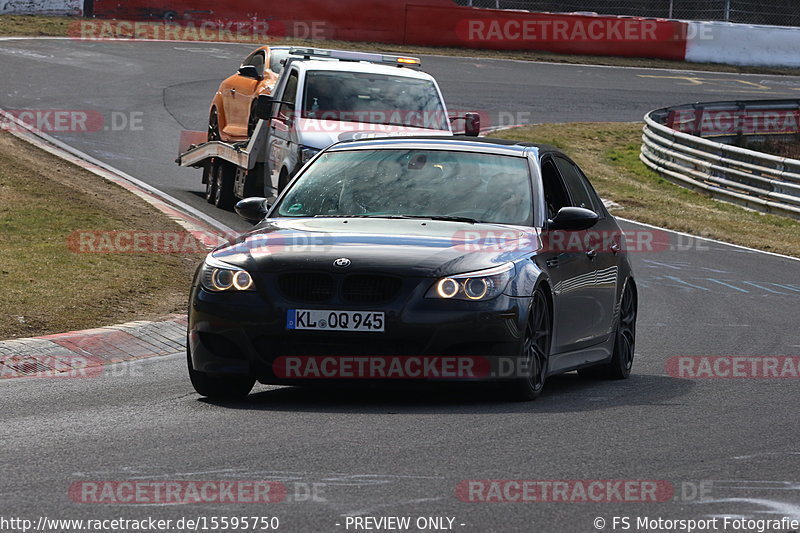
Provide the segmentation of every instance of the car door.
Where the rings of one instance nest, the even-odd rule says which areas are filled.
[[[584,306],[590,306],[594,309],[591,314],[592,322],[588,327],[587,336],[593,338],[595,343],[603,342],[612,331],[614,308],[616,300],[622,234],[612,217],[608,214],[599,197],[579,167],[567,157],[559,154],[554,156],[554,160],[564,181],[573,206],[586,208],[595,212],[600,217],[596,225],[583,233],[585,259],[595,274],[595,280],[591,290],[587,292],[588,299],[584,302]]]
[[[227,116],[227,133],[233,136],[246,137],[248,133],[247,129],[250,116],[251,105],[260,83],[264,76],[265,60],[265,54],[263,50],[257,50],[245,59],[241,66],[254,66],[258,73],[258,77],[245,76],[239,73],[229,78],[230,82],[226,92],[223,92]]]
[[[595,276],[595,264],[580,239],[580,233],[549,230],[546,226],[542,236],[543,243],[542,260],[550,278],[553,295],[553,332],[551,348],[552,355],[587,347],[595,343],[594,327],[598,319],[594,294]],[[552,155],[545,154],[541,160],[541,175],[547,218],[552,220],[560,208],[574,205],[572,199]]]
[[[273,117],[270,122],[268,146],[268,154],[270,178],[275,187],[282,188],[282,171],[289,173],[295,168],[297,155],[293,145],[293,124],[298,117],[296,106],[298,100],[299,74],[297,68],[292,68],[288,73],[285,81],[277,88],[276,97],[282,103],[276,103],[273,110]],[[283,175],[283,182],[287,176]]]

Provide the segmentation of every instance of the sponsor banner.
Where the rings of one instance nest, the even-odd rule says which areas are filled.
[[[278,29],[266,30],[269,38],[287,36],[303,39],[325,39],[433,46],[446,46],[514,50],[539,50],[560,53],[645,57],[684,60],[689,24],[679,21],[608,16],[542,13],[462,7],[446,0],[349,0],[347,9],[332,9],[329,0],[306,0],[302,2],[271,3],[266,11],[263,1],[245,0],[231,4],[209,0],[174,0],[158,3],[145,0],[130,0],[124,3],[110,0],[94,0],[95,17],[137,20],[168,20],[194,23],[194,27],[176,31],[167,39],[204,40],[201,24],[206,19],[242,21],[267,21],[274,26],[283,25],[283,33]],[[109,38],[121,32],[118,28],[90,30]],[[237,29],[205,29],[211,36],[226,31],[236,35]],[[243,43],[255,38],[253,30],[242,30]],[[136,28],[125,27],[126,32],[136,34]],[[258,42],[265,42],[263,34]]]
[[[463,480],[456,487],[456,495],[462,502],[477,503],[648,503],[664,502],[672,500],[675,492],[672,484],[668,481],[652,480]]]
[[[667,374],[672,377],[685,379],[800,379],[800,356],[791,357],[787,356],[677,356],[668,359],[666,367]]]
[[[701,110],[684,109],[670,111],[667,120],[667,126],[677,131],[705,137],[744,135],[758,135],[793,134],[800,133],[800,110],[794,109],[778,110],[780,109],[762,110],[717,109],[711,110],[707,109]]]

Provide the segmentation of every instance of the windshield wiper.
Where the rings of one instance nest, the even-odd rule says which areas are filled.
[[[446,221],[461,222],[473,224],[479,223],[481,221],[471,218],[467,217],[444,215],[421,215],[417,216],[410,216],[406,218],[427,219],[442,221]]]
[[[458,222],[468,223],[472,224],[479,223],[480,221],[472,218],[456,216],[442,215],[408,215],[386,214],[351,214],[349,215],[315,215],[315,217],[324,218],[371,218],[394,219],[411,219],[409,220],[422,219]]]

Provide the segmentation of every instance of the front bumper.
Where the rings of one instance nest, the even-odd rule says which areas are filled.
[[[495,379],[515,373],[508,367],[520,354],[529,300],[502,295],[486,302],[427,299],[423,297],[431,280],[421,282],[407,297],[388,304],[365,306],[297,303],[259,292],[211,293],[199,286],[193,287],[189,315],[188,345],[194,370],[212,374],[251,375],[263,383],[280,384],[308,383],[306,373],[301,379],[285,374],[286,358],[296,361],[308,358],[332,357],[362,365],[371,358],[396,359],[411,364],[421,356],[421,366],[430,369],[432,359],[440,359],[445,366],[460,358],[477,359],[482,370],[476,375],[458,374],[457,379]],[[302,331],[286,329],[286,316],[289,309],[330,309],[354,311],[383,311],[385,315],[385,332]],[[395,377],[406,379],[452,379],[435,371]],[[343,379],[347,374],[338,374],[332,379]]]

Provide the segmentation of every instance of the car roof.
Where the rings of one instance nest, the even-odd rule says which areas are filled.
[[[381,137],[366,139],[357,139],[341,141],[328,148],[328,151],[339,151],[359,149],[426,149],[468,151],[525,157],[530,154],[537,157],[546,153],[555,153],[564,154],[561,150],[551,145],[485,137],[470,137],[458,135],[460,136],[403,136]]]
[[[315,70],[341,72],[376,73],[395,76],[418,79],[433,80],[432,76],[424,72],[406,67],[400,67],[393,65],[388,65],[363,61],[349,61],[322,59],[304,59],[299,55],[295,60],[293,55],[289,57],[293,59],[292,64],[304,70]]]

